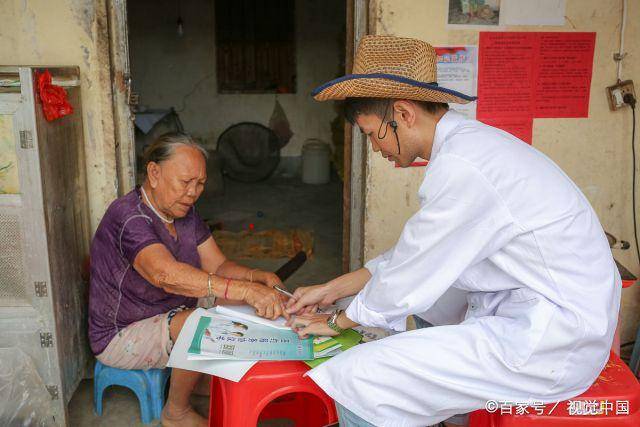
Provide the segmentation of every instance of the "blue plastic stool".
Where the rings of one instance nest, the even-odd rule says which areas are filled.
[[[136,395],[139,401],[141,412],[141,419],[144,424],[148,424],[155,419],[160,419],[165,397],[165,389],[170,373],[170,369],[128,370],[119,369],[104,365],[100,362],[96,361],[94,372],[94,406],[96,414],[102,416],[102,399],[104,390],[111,385],[117,385],[126,387],[132,390]]]

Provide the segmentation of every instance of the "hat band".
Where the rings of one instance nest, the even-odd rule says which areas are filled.
[[[329,87],[347,80],[366,79],[377,78],[390,80],[421,88],[430,89],[445,93],[459,97],[468,101],[473,101],[477,99],[477,97],[463,94],[454,90],[441,87],[438,86],[437,82],[424,82],[401,76],[393,74],[383,73],[370,73],[366,74],[349,74],[330,81],[314,89],[311,93],[313,97]]]

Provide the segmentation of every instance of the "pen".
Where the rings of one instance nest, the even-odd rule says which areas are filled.
[[[277,285],[273,287],[276,291],[286,296],[295,300],[296,299],[293,294],[279,286],[277,286]]]

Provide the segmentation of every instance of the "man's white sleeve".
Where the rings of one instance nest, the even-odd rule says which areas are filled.
[[[461,275],[466,268],[494,253],[517,234],[518,230],[504,202],[493,186],[475,166],[458,156],[442,153],[428,167],[424,181],[420,189],[421,208],[406,224],[397,243],[388,257],[383,256],[376,264],[370,280],[347,308],[347,317],[361,325],[379,327],[401,331],[406,330],[406,316],[427,311]]]
[[[389,260],[395,247],[392,248],[383,253],[367,262],[364,266],[372,275],[375,274],[377,267],[381,262]]]

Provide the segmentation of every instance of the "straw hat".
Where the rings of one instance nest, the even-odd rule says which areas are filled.
[[[330,81],[313,90],[312,95],[317,101],[340,100],[350,97],[366,97],[406,99],[447,103],[467,103],[477,98],[453,90],[438,86],[436,79],[437,71],[436,61],[437,57],[435,50],[430,44],[420,40],[390,36],[369,35],[362,38],[358,47],[353,68],[353,73]]]

